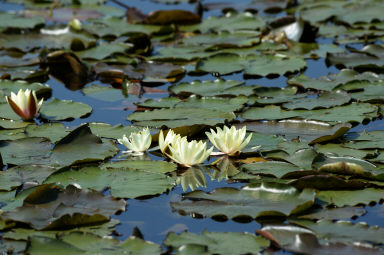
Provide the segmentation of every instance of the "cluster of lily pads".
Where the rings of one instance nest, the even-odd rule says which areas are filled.
[[[383,254],[384,143],[383,118],[384,86],[383,65],[384,48],[380,43],[384,35],[384,4],[378,0],[322,1],[236,1],[223,3],[207,0],[194,3],[202,13],[177,9],[179,5],[167,5],[175,10],[151,12],[127,5],[137,1],[80,0],[76,1],[5,0],[0,2],[0,6],[23,6],[19,12],[0,11],[0,168],[0,252],[18,254],[97,254],[255,254],[272,252],[278,249],[299,254]],[[158,3],[182,4],[193,9],[188,0],[152,0]],[[143,221],[140,214],[130,213],[140,208],[151,215]],[[211,232],[211,224],[218,224],[228,232]],[[130,153],[122,153],[116,141],[126,146]],[[188,217],[207,218],[204,224]],[[239,225],[249,233],[235,232]],[[122,241],[115,237],[117,231],[123,233]],[[100,121],[122,123],[114,126]],[[131,223],[143,222],[137,229]],[[218,9],[223,13],[212,17]]]

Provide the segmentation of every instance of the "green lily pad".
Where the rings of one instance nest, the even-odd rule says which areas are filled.
[[[243,152],[245,153],[250,152],[254,152],[258,150],[263,151],[267,151],[276,150],[277,145],[285,140],[284,138],[280,136],[272,135],[256,132],[252,132],[252,136],[250,141],[242,151]],[[259,148],[257,147],[262,146]]]
[[[64,137],[68,134],[70,130],[60,123],[46,123],[38,126],[36,125],[30,125],[25,128],[25,132],[28,137],[44,137],[50,139],[51,143],[55,143]]]
[[[278,161],[269,161],[265,162],[260,162],[248,164],[243,165],[242,168],[243,169],[253,174],[270,175],[276,176],[276,177],[280,178],[284,178],[284,176],[288,174],[293,172],[300,171],[300,167],[297,166],[290,163]]]
[[[195,46],[202,45],[216,49],[232,47],[232,48],[241,47],[251,46],[260,42],[260,32],[252,31],[239,31],[231,33],[224,31],[217,33],[201,34],[197,34],[183,39],[183,43],[188,46]]]
[[[231,80],[217,79],[213,81],[202,81],[196,80],[189,83],[181,83],[177,85],[169,87],[169,90],[173,93],[178,94],[194,94],[202,96],[212,96],[225,95],[230,94],[230,89],[244,84],[243,82]]]
[[[49,162],[49,153],[51,149],[51,144],[49,140],[45,138],[25,138],[12,141],[0,141],[0,145],[3,162],[7,164],[19,165],[38,164],[43,164]]]
[[[292,110],[297,109],[304,109],[309,110],[323,108],[330,108],[336,106],[342,105],[347,103],[351,100],[351,96],[347,93],[343,91],[337,91],[335,92],[327,92],[320,94],[318,97],[314,98],[310,98],[312,97],[305,98],[295,99],[282,105],[283,107],[284,108]]]
[[[132,170],[132,169],[157,173],[166,173],[175,171],[177,169],[177,165],[171,162],[160,161],[144,160],[124,160],[122,161],[107,163],[101,166],[101,169],[105,170],[118,169],[122,170],[125,169]]]
[[[199,124],[214,125],[220,123],[222,123],[226,120],[231,120],[235,118],[235,115],[231,112],[225,112],[217,110],[209,109],[202,109],[180,108],[174,109],[162,109],[150,111],[142,112],[136,112],[128,116],[127,119],[134,122],[135,125],[143,126],[160,127],[164,125],[170,128],[181,126]]]
[[[241,116],[246,119],[261,120],[265,119],[270,120],[289,119],[287,118],[297,117],[328,122],[332,124],[332,123],[343,122],[362,122],[365,120],[377,117],[377,110],[376,106],[370,104],[364,103],[351,103],[351,104],[343,106],[334,107],[329,109],[322,109],[309,111],[301,110],[295,110],[289,111],[281,109],[279,106],[268,106],[255,108],[251,108],[242,113]],[[350,114],[345,114],[348,112]]]
[[[325,90],[330,91],[338,88],[342,88],[344,84],[353,83],[357,83],[358,81],[359,87],[365,88],[364,84],[382,84],[382,77],[374,73],[370,72],[359,73],[353,70],[349,69],[343,69],[336,74],[331,74],[327,76],[323,76],[315,79],[311,79],[304,74],[292,78],[287,81],[288,84],[305,88],[305,89],[310,88],[320,90]]]
[[[316,219],[317,220],[321,219],[330,220],[346,220],[357,217],[362,216],[368,212],[362,207],[357,207],[345,206],[347,207],[335,208],[325,208],[317,209],[298,217],[301,219],[308,219],[312,220]]]
[[[94,44],[96,40],[91,36],[83,33],[79,33],[71,32],[69,29],[68,32],[58,35],[52,35],[37,33],[28,33],[28,40],[25,40],[25,34],[2,34],[0,40],[0,47],[9,48],[16,48],[26,52],[30,51],[36,48],[40,48],[43,46],[50,49],[70,49],[72,45],[77,44],[81,45],[81,48],[87,48]]]
[[[289,185],[273,183],[255,183],[244,187],[240,190],[233,188],[219,188],[210,193],[206,193],[202,191],[195,191],[188,193],[183,196],[185,200],[178,202],[171,202],[171,207],[175,210],[185,213],[197,213],[208,217],[224,215],[229,218],[248,216],[254,218],[264,216],[284,217],[304,211],[310,207],[314,203],[315,191],[307,189],[300,192],[293,187]]]
[[[350,123],[345,123],[341,124],[331,125],[327,123],[318,121],[301,120],[297,119],[291,119],[293,120],[271,121],[247,122],[243,123],[246,125],[248,130],[255,131],[265,134],[274,134],[283,135],[288,139],[293,139],[299,137],[302,141],[306,141],[310,144],[313,144],[327,141],[335,139],[344,135],[351,127]]]
[[[35,91],[37,96],[40,97],[44,95],[50,95],[52,90],[48,85],[39,83],[28,83],[24,81],[18,81],[4,80],[0,79],[0,91],[5,95],[10,95],[12,91],[13,92],[17,94],[17,93],[20,89],[24,90],[29,89]]]
[[[27,250],[29,254],[38,254],[45,255],[52,254],[52,252],[59,254],[59,255],[64,254],[84,255],[89,254],[100,253],[108,255],[123,254],[152,254],[154,255],[161,254],[161,249],[159,245],[151,242],[148,242],[138,238],[130,238],[123,242],[107,237],[96,236],[89,233],[84,233],[74,232],[70,234],[65,235],[58,239],[49,237],[37,236],[32,237],[30,241],[30,245]]]
[[[6,129],[4,130],[0,130],[0,140],[16,140],[24,138],[28,137],[27,136],[24,131],[24,129]]]
[[[278,87],[262,87],[254,89],[254,93],[258,96],[252,99],[259,104],[275,104],[288,102],[297,98],[301,98],[305,97],[305,94],[296,94],[297,92],[297,88],[293,87],[286,87],[282,88]]]
[[[347,136],[348,140],[351,140],[352,142],[343,144],[346,147],[356,149],[384,149],[383,143],[384,141],[384,132],[380,130],[368,132],[365,131],[359,134],[355,137],[351,136]]]
[[[105,123],[99,123],[93,122],[88,124],[93,134],[103,138],[119,139],[123,137],[123,135],[129,136],[132,132],[136,132],[140,130],[136,127],[132,126],[123,126],[120,124],[113,126],[109,124]]]
[[[364,70],[371,70],[382,69],[384,65],[384,48],[379,45],[367,45],[359,51],[355,51],[348,53],[329,53],[327,56],[327,60],[330,64],[338,66],[343,66],[349,68],[359,69]]]
[[[232,12],[227,15],[220,17],[211,16],[204,20],[203,20],[201,24],[193,26],[193,30],[198,30],[203,33],[206,33],[210,31],[224,31],[235,32],[245,30],[259,30],[265,26],[265,21],[259,16],[254,14],[248,13],[243,13],[239,14]]]
[[[374,255],[372,254],[382,253],[382,249],[373,248],[363,245],[355,244],[333,243],[321,244],[313,232],[305,228],[292,225],[269,225],[256,232],[269,239],[283,249],[294,253],[303,254],[338,254],[342,255],[359,254]]]
[[[115,197],[128,198],[133,198],[160,194],[173,187],[174,182],[171,178],[159,173],[124,168],[108,169],[101,169],[97,167],[86,167],[79,170],[70,170],[52,175],[44,182],[49,183],[59,183],[66,186],[72,184],[80,185],[83,188],[89,188],[101,191],[108,187],[110,187],[111,195]]]
[[[174,248],[178,248],[183,247],[187,245],[199,245],[204,246],[208,250],[209,254],[220,254],[225,255],[230,254],[234,255],[247,254],[251,254],[260,253],[264,249],[268,247],[269,243],[267,240],[259,236],[255,236],[251,234],[247,233],[223,232],[225,233],[217,232],[208,232],[204,231],[201,235],[187,232],[182,233],[178,235],[174,233],[169,233],[166,238],[164,242],[165,245],[170,246]]]
[[[138,97],[132,94],[129,94],[128,98],[126,98],[121,90],[110,87],[103,86],[97,85],[92,85],[86,87],[81,90],[84,94],[95,99],[108,102],[117,102],[122,100],[129,101],[129,102],[133,101],[133,102],[138,100]]]
[[[71,132],[59,141],[56,144],[52,150],[51,156],[51,161],[53,165],[65,166],[74,164],[87,162],[98,161],[111,157],[116,154],[118,150],[116,146],[112,141],[108,140],[104,140],[104,141],[97,136],[92,133],[88,125],[82,125]]]
[[[206,47],[205,46],[193,45],[187,45],[179,44],[181,45],[176,45],[172,47],[170,46],[166,47],[162,47],[156,50],[156,52],[151,58],[151,59],[167,61],[188,61],[205,57],[215,54],[214,52],[205,51]]]
[[[159,33],[163,30],[165,31],[170,30],[160,26],[152,25],[132,24],[128,24],[124,18],[109,17],[111,18],[90,20],[91,21],[83,26],[84,30],[89,32],[100,37],[110,36],[114,36],[116,37],[132,33],[145,33],[150,34],[155,33]]]
[[[1,215],[2,220],[17,222],[24,222],[36,229],[53,229],[63,227],[68,228],[95,223],[99,223],[107,221],[110,216],[119,211],[124,211],[126,203],[124,200],[118,200],[111,197],[104,197],[101,193],[94,191],[86,191],[79,189],[74,186],[68,186],[65,190],[53,185],[41,185],[25,198],[23,206],[17,208],[11,212],[6,212]],[[47,198],[47,193],[49,194]]]
[[[360,204],[368,204],[372,202],[377,202],[381,200],[384,196],[384,189],[366,188],[367,189],[350,191],[346,190],[340,191],[320,191],[317,196],[317,198],[330,204],[333,204],[339,207],[346,206],[346,205],[353,206]]]
[[[0,13],[0,28],[4,28],[25,29],[31,29],[37,26],[39,26],[44,25],[45,21],[45,19],[41,17],[23,17],[23,16],[16,13],[7,13],[4,12]]]
[[[376,103],[383,103],[384,101],[384,84],[380,85],[363,86],[364,90],[365,91],[353,93],[350,94],[353,99],[363,102]]]
[[[240,55],[231,53],[220,53],[198,61],[196,68],[197,70],[224,75],[244,70],[246,75],[256,76],[279,75],[283,75],[289,72],[294,72],[299,70],[305,68],[306,64],[302,58],[290,57],[282,55],[250,55],[246,57],[241,57]]]
[[[57,170],[56,168],[46,166],[32,165],[25,165],[23,166],[17,166],[10,168],[5,171],[0,172],[0,189],[9,191],[16,188],[25,183],[32,183],[35,185],[41,184],[47,177]]]
[[[123,53],[134,45],[130,44],[123,44],[125,43],[114,44],[110,43],[110,44],[105,43],[83,51],[78,51],[74,53],[80,58],[84,59],[101,60],[106,58],[115,53]]]
[[[310,221],[293,220],[294,223],[307,228],[315,232],[318,237],[323,239],[346,243],[359,242],[372,243],[379,244],[383,244],[384,229],[376,226],[370,227],[366,223],[360,222],[356,224],[346,221],[339,221],[335,222],[328,220],[320,220],[316,222]]]
[[[70,100],[59,100],[54,98],[48,102],[45,102],[42,106],[40,112],[43,118],[54,120],[63,120],[73,118],[79,118],[91,113],[93,109],[89,105],[83,104],[85,103],[74,102]]]

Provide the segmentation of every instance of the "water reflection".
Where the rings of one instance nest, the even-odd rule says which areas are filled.
[[[177,184],[181,184],[183,191],[187,191],[189,187],[192,191],[200,187],[206,187],[207,185],[205,175],[201,168],[195,167],[191,167],[181,172],[179,172],[176,178],[176,182]]]
[[[233,160],[226,156],[223,156],[211,164],[215,166],[210,168],[206,167],[205,168],[205,169],[207,173],[211,178],[211,180],[216,180],[220,182],[225,179],[226,180],[230,179],[228,178],[234,176],[240,172],[240,171],[234,164]]]

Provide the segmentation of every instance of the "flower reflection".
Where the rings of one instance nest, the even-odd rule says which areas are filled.
[[[223,156],[211,164],[215,165],[216,169],[212,169],[212,171],[207,171],[208,175],[210,175],[210,176],[212,180],[216,180],[219,182],[223,180],[223,179],[228,180],[230,176],[231,177],[234,176],[240,172],[240,171],[233,163],[233,161],[226,156]]]
[[[185,191],[189,188],[193,191],[198,188],[201,187],[206,187],[206,180],[204,172],[200,169],[195,167],[190,167],[176,177],[176,182],[177,184],[181,184],[183,191]]]

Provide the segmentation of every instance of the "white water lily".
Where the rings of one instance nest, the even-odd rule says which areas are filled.
[[[122,139],[118,139],[118,142],[122,144],[127,147],[130,151],[138,153],[141,153],[145,151],[150,147],[152,139],[149,128],[148,127],[138,132],[134,132],[130,134],[129,139],[125,134]]]
[[[210,132],[206,132],[207,136],[213,145],[222,152],[230,156],[234,156],[239,154],[244,147],[249,143],[252,136],[252,133],[244,140],[246,133],[246,129],[245,125],[242,129],[237,130],[233,125],[230,129],[225,126],[224,129],[217,127],[217,133],[212,128]]]
[[[23,120],[32,120],[38,113],[40,109],[43,102],[42,98],[38,103],[35,91],[32,91],[28,89],[24,92],[21,88],[16,95],[15,93],[11,92],[11,93],[10,97],[6,95],[6,99],[8,103],[15,113],[19,115]]]
[[[190,142],[187,141],[186,137],[181,137],[183,138],[178,137],[173,140],[168,146],[170,154],[166,153],[167,156],[182,166],[186,167],[190,167],[204,162],[208,157],[211,153],[213,149],[213,146],[207,150],[205,142],[199,141],[194,140]]]
[[[182,137],[178,134],[175,134],[173,130],[170,129],[167,134],[164,140],[164,135],[162,130],[160,131],[159,138],[159,147],[162,153],[165,153],[167,148],[169,145],[171,143],[177,139],[179,139]]]

